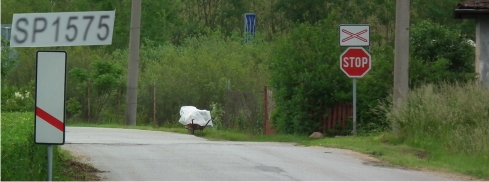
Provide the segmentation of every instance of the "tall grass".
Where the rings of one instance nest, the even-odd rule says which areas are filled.
[[[34,143],[34,113],[30,112],[20,113],[8,113],[2,112],[1,131],[1,152],[2,156],[1,163],[1,180],[26,181],[38,181],[47,179],[47,145],[38,145]],[[66,180],[67,178],[60,172],[61,166],[61,155],[58,147],[53,147],[53,170],[53,180]]]
[[[386,116],[389,121],[399,123],[400,129],[399,135],[405,143],[430,150],[434,153],[439,152],[451,154],[457,154],[469,156],[486,165],[485,167],[489,168],[489,89],[480,87],[477,83],[472,82],[461,84],[453,84],[443,83],[438,85],[428,84],[412,90],[409,94],[408,102],[404,103],[396,112],[390,109],[391,104],[385,104],[384,108],[387,112]]]

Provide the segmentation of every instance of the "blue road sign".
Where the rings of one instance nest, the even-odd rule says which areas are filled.
[[[247,43],[248,43],[249,40],[255,37],[256,25],[256,14],[254,13],[245,13],[244,16],[244,27],[245,37],[244,42]]]

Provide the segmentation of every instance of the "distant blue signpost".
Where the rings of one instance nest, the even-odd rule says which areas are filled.
[[[246,45],[250,39],[255,38],[256,24],[256,14],[254,13],[245,13],[244,16],[244,29],[245,35],[244,42]]]

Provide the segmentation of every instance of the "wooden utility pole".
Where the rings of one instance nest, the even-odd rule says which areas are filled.
[[[393,106],[394,112],[397,112],[402,103],[407,101],[409,88],[408,86],[409,54],[409,38],[410,16],[410,0],[396,0],[396,11],[395,44],[395,49],[394,72],[394,81]],[[396,133],[398,132],[398,123],[394,122],[392,125],[393,132]]]
[[[141,12],[141,0],[132,0],[131,14],[130,37],[130,48],[129,46],[130,51],[128,69],[128,82],[127,93],[126,112],[125,110],[126,118],[126,125],[132,125],[132,126],[136,125],[137,100],[138,79],[139,57],[140,32]]]

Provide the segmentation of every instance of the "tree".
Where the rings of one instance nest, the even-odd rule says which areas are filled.
[[[431,82],[443,80],[452,81],[465,81],[468,79],[474,78],[474,66],[475,48],[467,42],[466,38],[461,35],[461,30],[452,29],[429,20],[425,20],[412,27],[410,40],[411,46],[411,56],[421,62],[412,65],[415,66],[425,67],[425,69],[410,69],[413,75],[418,77],[411,77],[415,83],[420,83],[416,81],[427,81]],[[427,71],[423,74],[423,70]],[[430,67],[434,70],[429,70]]]
[[[75,68],[69,71],[69,73],[71,84],[74,84],[78,93],[77,95],[69,99],[71,101],[67,104],[68,112],[73,114],[82,112],[76,109],[83,109],[78,107],[79,103],[87,103],[85,109],[87,118],[89,121],[93,114],[97,120],[100,113],[116,90],[121,82],[122,76],[122,69],[117,65],[108,61],[95,61],[91,64],[90,73],[85,69],[79,68]],[[92,106],[94,109],[95,113],[92,113]],[[87,102],[84,102],[86,98]]]

